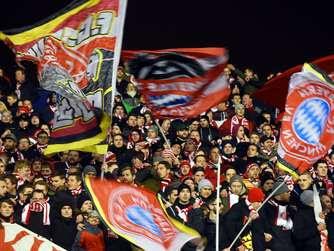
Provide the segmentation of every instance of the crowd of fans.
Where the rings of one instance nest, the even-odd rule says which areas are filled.
[[[202,236],[201,241],[187,243],[182,250],[216,250],[216,214],[219,213],[219,250],[226,250],[249,217],[251,222],[231,250],[270,250],[274,251],[283,250],[320,250],[321,237],[320,232],[328,229],[328,246],[334,251],[334,214],[333,205],[334,151],[329,151],[327,156],[316,162],[311,170],[302,174],[295,183],[284,183],[257,214],[256,210],[266,196],[283,182],[284,173],[276,168],[276,153],[279,136],[280,122],[276,120],[276,110],[265,106],[253,99],[251,94],[262,84],[256,75],[250,68],[242,72],[229,64],[225,71],[231,86],[231,97],[196,118],[186,120],[180,119],[160,119],[158,125],[137,89],[135,82],[123,67],[119,67],[117,78],[117,94],[108,138],[109,148],[106,156],[72,150],[45,157],[42,152],[48,144],[53,115],[57,108],[55,94],[41,90],[27,78],[24,69],[17,69],[12,80],[0,69],[0,134],[1,138],[0,163],[0,221],[19,224],[69,250],[123,250],[138,250],[134,246],[102,225],[91,201],[83,189],[82,175],[97,177],[101,176],[137,187],[145,187],[160,195],[169,214],[188,226],[197,230]],[[313,207],[313,183],[320,193],[323,211],[320,216],[325,219],[326,224],[316,224]],[[220,196],[218,200],[215,192],[218,187]],[[221,182],[217,184],[218,174]]]

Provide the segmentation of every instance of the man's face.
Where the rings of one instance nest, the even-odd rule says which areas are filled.
[[[239,182],[234,182],[230,185],[231,189],[231,193],[235,194],[236,195],[241,195],[242,189],[243,189],[243,185]]]
[[[81,184],[81,181],[78,181],[75,176],[69,176],[67,180],[67,186],[69,190],[72,190],[80,188]]]
[[[237,107],[236,109],[235,107],[235,112],[236,116],[240,118],[240,119],[243,118],[244,118],[245,112],[245,108],[243,107]]]
[[[195,164],[197,167],[201,167],[205,168],[207,164],[206,158],[204,156],[200,156],[196,158]]]
[[[319,177],[327,177],[328,173],[328,167],[326,163],[321,163],[317,164],[316,172]]]
[[[41,171],[41,166],[42,164],[40,160],[35,160],[32,164],[32,168],[33,172],[37,172],[36,173]]]
[[[89,200],[85,200],[80,209],[82,212],[91,212],[93,210],[93,206],[91,201]]]
[[[299,187],[303,190],[307,190],[312,184],[313,180],[310,175],[306,174],[303,174],[299,176],[298,183]]]
[[[208,198],[212,193],[212,188],[210,187],[204,187],[202,188],[201,188],[200,192],[200,196],[203,198]]]
[[[25,81],[25,73],[23,71],[19,70],[15,72],[15,78],[17,82],[22,83]]]
[[[247,152],[247,156],[250,157],[254,157],[258,155],[258,151],[256,146],[252,145],[251,144],[248,148]]]
[[[4,162],[0,161],[0,175],[4,174],[6,169],[6,166]]]
[[[219,159],[219,153],[220,155],[219,149],[215,147],[216,148],[211,149],[210,154],[210,160],[214,163],[218,163]]]
[[[11,122],[12,120],[12,116],[11,112],[7,111],[8,112],[3,112],[1,119],[2,122],[7,123]]]
[[[260,139],[259,135],[255,134],[251,134],[250,137],[250,143],[257,145],[259,144],[260,140]]]
[[[186,139],[188,137],[189,133],[190,132],[186,129],[182,129],[184,130],[178,130],[177,132],[177,136],[182,139]]]
[[[167,167],[163,164],[158,164],[157,169],[157,173],[159,177],[160,178],[162,179],[167,177],[169,174],[170,170],[166,168]]]
[[[0,180],[0,196],[2,196],[2,197],[6,195],[7,191],[7,186],[5,181]]]
[[[49,139],[49,135],[48,137],[47,133],[40,133],[37,138],[38,143],[42,145],[44,145],[48,144]]]
[[[80,161],[80,155],[78,151],[70,151],[68,154],[68,161],[70,165],[75,165],[79,163]]]
[[[120,135],[116,135],[114,138],[113,142],[116,148],[121,148],[123,145],[123,139]]]
[[[46,185],[40,184],[35,184],[35,190],[39,190],[43,191],[44,195],[47,195],[48,191],[48,187]]]
[[[12,181],[8,178],[5,178],[7,191],[11,192],[16,191],[16,184],[11,182]]]
[[[241,97],[239,95],[235,95],[232,100],[232,101],[234,105],[239,104],[241,104]]]
[[[65,178],[61,178],[60,176],[55,176],[51,178],[51,183],[54,189],[57,190],[60,188],[65,186]]]
[[[136,116],[129,116],[127,122],[127,124],[131,127],[135,127],[137,124],[137,120]]]
[[[18,149],[21,151],[25,151],[29,149],[30,143],[28,139],[27,138],[23,138],[19,140]]]
[[[227,102],[221,102],[223,103],[219,103],[217,107],[218,110],[221,111],[226,111],[228,108]]]
[[[209,123],[207,119],[203,118],[201,118],[200,121],[200,126],[203,128],[205,128],[209,126]]]
[[[250,94],[244,94],[242,98],[242,104],[246,106],[251,105],[252,104],[252,100],[249,95]]]
[[[88,219],[87,220],[90,225],[95,226],[99,225],[100,221],[98,217],[88,217]]]
[[[181,166],[180,169],[181,174],[184,176],[188,175],[190,173],[190,169],[191,169],[190,165],[186,164],[185,164]]]
[[[219,213],[222,213],[223,207],[223,205],[221,200],[220,198],[218,202],[217,198],[215,201],[209,204],[209,208],[211,212],[212,210],[216,215],[217,209],[217,205],[219,202]]]
[[[234,153],[234,149],[232,145],[230,144],[225,144],[223,150],[224,154],[228,154],[226,155],[233,154]]]
[[[135,177],[134,176],[132,172],[130,171],[132,170],[127,169],[123,171],[122,171],[121,175],[121,179],[123,183],[132,184],[134,180]]]
[[[168,196],[168,200],[171,204],[175,204],[174,203],[178,196],[178,192],[177,189],[176,189],[172,190],[172,191]]]
[[[265,182],[263,185],[263,190],[265,191],[269,191],[273,188],[274,182],[274,181],[270,179],[266,181]]]
[[[249,178],[252,179],[257,179],[259,177],[260,169],[258,166],[255,165],[250,168],[249,169],[247,173]]]
[[[326,210],[326,209],[330,211],[331,209],[332,211],[332,203],[331,198],[327,195],[322,195],[321,198],[321,202],[323,206],[324,210]]]
[[[226,170],[225,179],[227,182],[230,182],[231,178],[235,175],[236,175],[236,171],[235,170],[230,168],[231,169]]]
[[[203,178],[204,180],[205,175],[203,171],[197,171],[193,176],[195,183],[198,184]]]
[[[5,217],[10,217],[14,212],[14,210],[13,205],[10,204],[6,202],[2,202],[0,208],[0,214]]]
[[[273,132],[271,126],[267,125],[265,125],[264,127],[263,125],[262,131],[264,135],[268,136],[272,136],[273,134]]]
[[[44,201],[44,197],[43,193],[35,192],[34,192],[32,196],[32,201],[35,202],[40,202]]]
[[[61,209],[61,216],[65,218],[72,218],[72,216],[73,212],[71,207],[69,206],[63,206]]]
[[[10,139],[8,139],[8,138],[4,140],[4,148],[7,150],[11,150],[15,149],[16,145],[16,142],[14,140]]]
[[[191,198],[191,194],[189,190],[185,188],[186,189],[182,189],[179,194],[178,197],[179,197],[179,201],[185,203],[189,202],[190,198]]]

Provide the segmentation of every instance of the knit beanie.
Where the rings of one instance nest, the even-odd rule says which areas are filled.
[[[84,203],[85,202],[89,200],[90,202],[91,200],[88,196],[84,195],[80,196],[79,196],[77,200],[77,209],[78,207],[79,211]]]
[[[191,194],[191,188],[187,185],[183,183],[180,185],[179,184],[178,190],[178,194],[180,194],[180,192],[184,189],[188,189]]]
[[[213,186],[211,182],[207,179],[202,179],[198,184],[198,190],[199,192],[202,188],[207,187],[211,187],[209,188],[213,189]]]
[[[88,173],[92,172],[96,174],[97,172],[95,167],[91,165],[88,165],[84,167],[83,172],[84,174],[88,174]]]
[[[243,178],[242,177],[238,175],[234,175],[230,180],[230,185],[232,185],[232,183],[237,182],[241,183],[242,185],[243,183]]]
[[[304,204],[310,206],[312,206],[313,202],[313,191],[309,190],[306,190],[302,192],[300,196],[300,201]]]
[[[249,202],[253,203],[254,202],[261,202],[263,201],[265,196],[263,192],[260,188],[258,188],[254,187],[256,188],[252,188],[248,191],[248,195],[247,197]]]
[[[279,195],[283,193],[288,192],[290,191],[287,185],[284,183],[274,194],[273,196]],[[273,186],[272,191],[273,191],[283,182],[279,181],[276,181]]]

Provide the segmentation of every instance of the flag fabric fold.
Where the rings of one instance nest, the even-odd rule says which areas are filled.
[[[117,234],[128,240],[134,244],[147,251],[169,251],[180,250],[185,243],[200,236],[196,231],[169,217],[165,212],[155,194],[143,188],[135,187],[125,184],[119,183],[115,181],[95,179],[85,177],[85,183],[86,191],[88,192],[105,225]]]
[[[286,103],[284,117],[283,115],[278,150],[278,167],[288,172],[295,177],[309,169],[315,162],[326,155],[334,140],[334,87],[333,83],[328,75],[311,64],[304,64],[301,72],[292,75],[289,85],[289,90]]]
[[[186,48],[182,49],[171,49],[152,51],[122,51],[122,58],[131,74],[133,74],[138,83],[140,92],[144,97],[147,106],[152,110],[153,114],[157,117],[188,118],[194,117],[214,106],[220,102],[227,99],[230,93],[229,85],[224,75],[224,71],[228,58],[227,51],[223,48]]]
[[[20,251],[24,250],[25,251],[64,251],[66,250],[48,240],[21,226],[17,224],[5,223],[1,223],[0,232],[0,250],[5,251]]]
[[[47,154],[65,150],[82,148],[98,150],[90,146],[106,139],[107,128],[110,122],[99,110],[103,110],[106,114],[111,115],[112,84],[114,78],[113,73],[120,58],[116,59],[116,48],[120,49],[120,41],[119,36],[122,32],[123,28],[126,4],[126,0],[90,0],[88,1],[76,1],[43,22],[29,27],[24,27],[18,30],[5,31],[0,34],[0,38],[8,42],[15,51],[18,59],[35,61],[38,66],[38,74],[41,87],[49,91],[56,92],[58,96],[57,109],[53,122],[51,136],[52,140],[46,151]]]

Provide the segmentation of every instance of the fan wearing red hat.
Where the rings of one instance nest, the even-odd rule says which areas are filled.
[[[191,177],[192,175],[190,162],[187,160],[183,160],[180,162],[179,169],[179,174],[178,172],[180,179],[181,180],[182,180],[186,178],[187,177]]]
[[[239,200],[239,202],[232,206],[232,207],[225,215],[222,227],[222,229],[225,229],[225,233],[223,237],[224,248],[227,248],[232,242],[239,232],[249,219],[252,220],[236,243],[235,247],[241,247],[247,250],[265,250],[264,226],[262,218],[260,218],[258,213],[255,211],[259,208],[265,197],[264,194],[260,188],[251,188],[248,192],[247,197]]]

